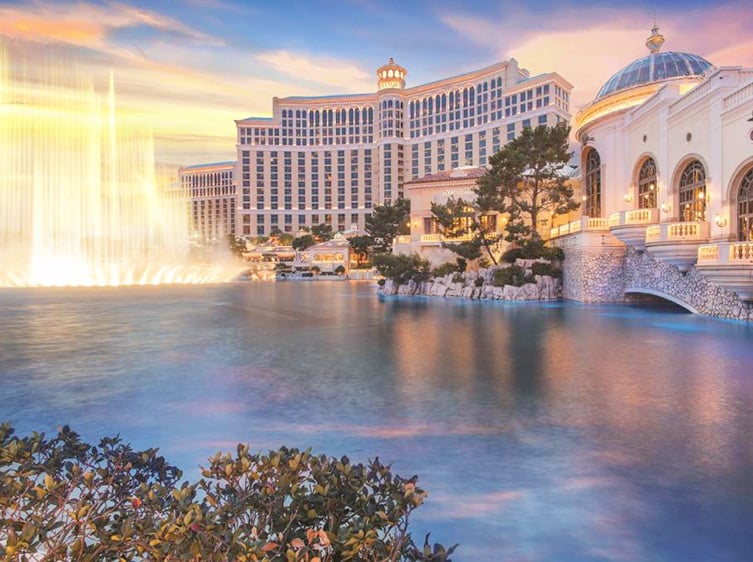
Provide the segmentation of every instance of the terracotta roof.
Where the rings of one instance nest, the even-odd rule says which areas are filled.
[[[468,179],[476,179],[481,177],[486,173],[487,169],[484,167],[473,167],[467,166],[443,171],[408,181],[405,185],[434,182],[450,181]]]

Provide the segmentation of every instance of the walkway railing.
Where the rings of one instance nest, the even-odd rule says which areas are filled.
[[[705,245],[698,247],[698,264],[709,265],[740,265],[753,264],[753,243],[722,243]]]
[[[584,216],[579,219],[550,229],[550,238],[556,238],[565,235],[585,231],[608,231],[610,219],[604,218],[593,218]]]
[[[690,242],[704,242],[708,240],[709,234],[709,223],[704,221],[696,222],[680,222],[653,224],[647,227],[646,232],[646,243],[675,241]]]

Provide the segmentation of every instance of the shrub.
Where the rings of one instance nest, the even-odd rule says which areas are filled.
[[[545,248],[543,240],[539,239],[526,239],[521,242],[522,257],[526,259],[536,259],[541,257],[543,253]]]
[[[339,265],[335,268],[334,272],[338,275],[341,275],[345,273],[345,268],[343,265]]]
[[[483,277],[479,276],[474,281],[475,288],[476,287],[480,287],[483,285],[484,281]]]
[[[378,272],[385,277],[392,280],[399,285],[404,284],[411,280],[418,282],[424,281],[428,279],[430,275],[429,270],[429,262],[416,254],[410,255],[405,255],[381,254],[374,257],[374,262]]]
[[[465,278],[462,274],[458,272],[453,275],[452,280],[453,283],[463,283],[465,282]]]
[[[544,262],[536,262],[532,264],[532,271],[534,275],[547,275],[556,278],[562,278],[562,270],[559,268],[554,266],[550,263]]]
[[[467,260],[461,257],[456,258],[456,264],[457,264],[456,268],[458,272],[463,273],[466,271],[467,267]]]
[[[382,278],[377,281],[378,286],[383,287],[386,283],[386,279]]]
[[[432,276],[437,277],[443,277],[448,274],[458,271],[456,264],[450,262],[446,262],[436,267],[432,271]]]
[[[544,247],[541,257],[548,260],[553,261],[564,261],[565,257],[564,250],[559,247]]]
[[[376,458],[364,465],[352,463],[347,457],[336,458],[283,447],[265,454],[251,454],[247,445],[239,444],[235,452],[213,455],[198,482],[177,484],[183,474],[156,454],[156,448],[137,452],[118,438],[103,438],[95,448],[65,426],[52,440],[39,433],[23,438],[14,437],[12,427],[6,422],[0,428],[0,558],[7,560],[170,560],[245,561],[382,560],[449,562],[455,547],[447,549],[440,545],[416,547],[408,530],[409,517],[427,495],[417,484],[417,477],[401,478]]]
[[[519,258],[523,258],[523,251],[520,247],[515,247],[507,250],[502,254],[501,258],[501,262],[513,264]]]
[[[522,267],[515,265],[510,265],[512,266],[502,268],[495,270],[493,275],[492,284],[497,287],[502,287],[506,285],[521,286],[526,283],[525,276],[525,271]]]

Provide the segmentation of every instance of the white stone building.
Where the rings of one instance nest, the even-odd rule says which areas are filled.
[[[646,43],[650,54],[627,65],[606,82],[594,100],[577,113],[573,130],[582,147],[582,177],[585,196],[582,219],[552,229],[551,236],[568,251],[565,296],[587,301],[615,301],[632,292],[654,293],[700,312],[716,313],[705,305],[700,305],[705,289],[694,289],[695,295],[679,290],[684,277],[699,278],[698,286],[721,287],[747,300],[753,298],[753,85],[753,68],[718,67],[696,55],[661,50],[665,40],[655,25]],[[659,265],[642,264],[648,271],[670,266],[667,275],[679,274],[673,286],[667,279],[653,283],[631,270],[641,261]],[[589,271],[601,279],[591,278]]]

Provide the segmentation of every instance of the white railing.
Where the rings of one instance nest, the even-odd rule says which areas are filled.
[[[425,243],[438,243],[442,241],[442,235],[438,233],[432,234],[422,234],[420,237],[420,242]]]
[[[640,209],[628,211],[625,214],[624,224],[629,225],[639,225],[655,223],[659,222],[658,209],[654,208],[647,208],[645,209]]]
[[[702,227],[704,223],[696,222],[682,222],[678,223],[672,223],[668,224],[666,232],[667,232],[666,239],[669,240],[693,240],[708,239],[708,232],[705,237],[702,234]],[[706,222],[707,227],[706,230],[708,230],[708,225]]]
[[[732,243],[729,247],[729,260],[732,262],[741,262],[739,261],[753,262],[753,243]]]
[[[622,212],[616,212],[609,215],[609,226],[611,227],[618,226],[623,223],[622,222]]]
[[[698,263],[706,265],[721,265],[732,264],[736,265],[753,264],[753,243],[738,243],[733,242],[726,243],[703,245],[698,248]]]
[[[584,231],[608,231],[609,227],[610,219],[604,218],[593,218],[584,216],[579,219],[550,229],[550,238],[554,238],[568,234]]]
[[[719,262],[720,253],[718,245],[706,245],[698,247],[698,263],[701,264],[712,262]]]
[[[709,237],[709,223],[704,221],[700,222],[684,222],[662,223],[648,226],[646,230],[646,236],[645,240],[647,244],[653,242],[670,242],[674,241],[689,242],[706,242]]]
[[[645,239],[646,243],[661,240],[661,225],[653,225],[646,228],[646,237]]]
[[[724,110],[736,107],[752,99],[753,99],[753,81],[730,95],[724,98],[722,106]]]
[[[411,236],[409,235],[397,235],[395,239],[395,243],[398,244],[410,244],[411,240]]]

